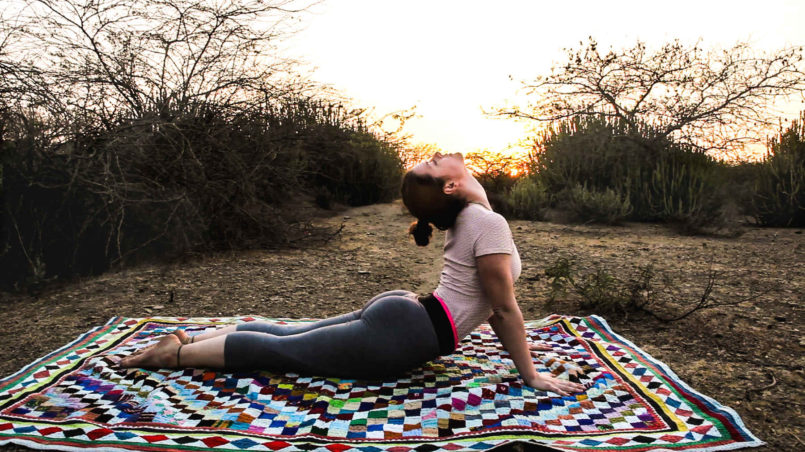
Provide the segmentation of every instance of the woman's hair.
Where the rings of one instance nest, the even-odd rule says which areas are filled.
[[[417,174],[409,170],[403,177],[401,192],[404,205],[417,219],[409,228],[409,234],[413,235],[418,246],[426,246],[429,242],[432,232],[431,223],[441,230],[445,230],[453,226],[459,213],[467,204],[467,200],[461,197],[445,194],[443,190],[446,180],[425,174]]]

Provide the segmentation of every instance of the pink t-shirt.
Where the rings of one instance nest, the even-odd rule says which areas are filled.
[[[486,299],[481,286],[475,259],[479,256],[502,253],[511,255],[511,270],[513,282],[519,277],[521,270],[521,261],[507,222],[500,214],[494,212],[479,204],[471,203],[458,214],[455,225],[446,231],[444,251],[444,264],[439,284],[434,292],[446,305],[455,324],[457,337],[459,341],[492,315],[491,302]]]

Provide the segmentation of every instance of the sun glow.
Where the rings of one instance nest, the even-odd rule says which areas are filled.
[[[652,45],[679,38],[687,42],[701,41],[706,46],[728,46],[740,40],[749,40],[760,50],[805,43],[805,2],[770,0],[761,8],[750,2],[732,2],[727,8],[723,3],[683,0],[670,7],[664,4],[648,4],[634,0],[622,2],[614,9],[609,3],[580,0],[572,4],[519,1],[505,2],[490,8],[488,3],[446,0],[438,2],[416,0],[400,3],[359,0],[329,0],[313,6],[312,14],[301,17],[304,29],[288,44],[289,51],[316,67],[315,78],[332,85],[354,100],[357,105],[373,107],[379,112],[392,112],[416,106],[417,117],[408,122],[406,128],[414,143],[432,143],[447,151],[468,154],[484,149],[506,154],[519,151],[518,142],[530,133],[528,124],[491,118],[484,113],[510,103],[529,102],[519,91],[518,81],[549,73],[552,64],[564,59],[563,48],[575,47],[589,36],[598,37],[601,47],[628,47],[640,39]],[[785,113],[794,117],[803,107],[802,99],[794,99]]]

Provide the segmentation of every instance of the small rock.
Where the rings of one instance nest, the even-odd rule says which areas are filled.
[[[360,269],[357,273],[361,275],[367,275],[372,273],[369,271],[361,270]]]
[[[346,220],[348,220],[352,218],[349,216],[343,216],[343,219]]]
[[[775,320],[779,322],[784,322],[788,319],[784,316],[774,316],[774,320]]]

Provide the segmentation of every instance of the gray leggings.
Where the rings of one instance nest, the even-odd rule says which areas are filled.
[[[300,325],[280,325],[256,321],[238,325],[236,332],[227,335],[225,345],[225,365],[228,370],[260,369],[282,372],[293,372],[310,375],[368,379],[396,377],[439,356],[439,348],[437,336],[427,311],[411,292],[398,290],[383,293],[370,300],[362,309],[340,316]]]

